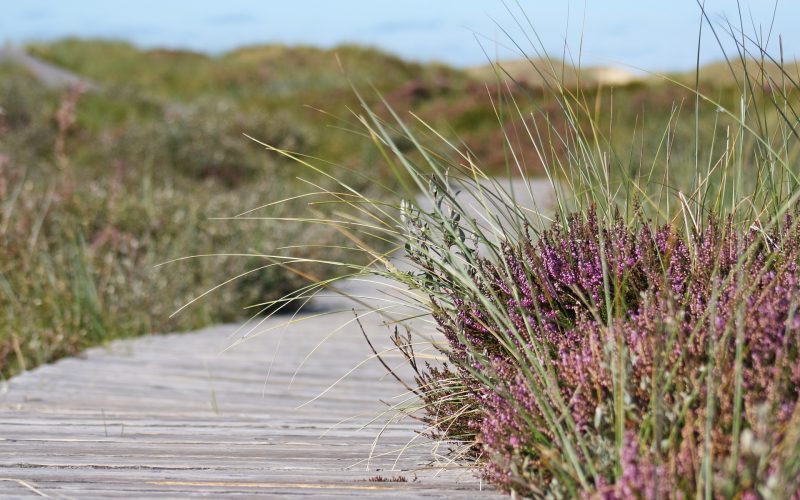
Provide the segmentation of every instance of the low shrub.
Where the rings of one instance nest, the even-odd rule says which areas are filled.
[[[791,215],[770,231],[737,230],[731,221],[713,221],[687,236],[670,224],[657,227],[648,219],[629,225],[618,216],[610,225],[599,221],[594,209],[569,216],[533,240],[505,246],[501,263],[478,257],[472,287],[453,287],[439,261],[420,252],[410,255],[447,300],[433,300],[433,315],[449,343],[448,357],[453,369],[431,372],[427,384],[467,393],[459,403],[479,411],[462,411],[455,421],[437,406],[442,393],[430,393],[431,423],[446,437],[456,428],[476,443],[474,450],[488,461],[483,476],[504,490],[532,496],[546,492],[568,495],[591,489],[607,498],[652,498],[682,491],[688,496],[714,477],[713,496],[782,494],[800,487],[797,459],[800,382],[800,275],[800,227]],[[572,453],[576,464],[566,463]]]

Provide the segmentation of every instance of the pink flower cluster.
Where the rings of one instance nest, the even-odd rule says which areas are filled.
[[[501,262],[482,260],[473,277],[480,293],[450,289],[442,279],[443,292],[452,296],[451,306],[438,303],[434,314],[449,342],[452,370],[438,371],[439,377],[459,377],[476,411],[465,412],[460,425],[448,424],[449,428],[473,429],[476,451],[486,459],[485,476],[504,490],[532,496],[556,488],[609,498],[693,495],[702,480],[704,457],[711,456],[715,495],[750,494],[768,485],[797,488],[799,469],[785,468],[800,452],[787,449],[787,437],[800,432],[800,224],[789,215],[771,230],[740,229],[731,221],[713,221],[689,234],[671,225],[657,227],[642,218],[632,224],[619,217],[602,223],[593,210],[555,225],[537,239],[506,247]],[[593,464],[594,475],[583,483],[565,484],[564,459],[567,440],[581,460]],[[620,418],[624,419],[624,447],[616,446]],[[616,400],[625,402],[621,418],[612,408]]]

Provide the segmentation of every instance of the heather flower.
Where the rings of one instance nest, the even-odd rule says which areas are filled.
[[[761,464],[776,460],[785,435],[796,431],[800,380],[800,230],[792,216],[767,234],[714,219],[691,235],[671,225],[657,227],[641,217],[632,223],[617,216],[605,223],[593,210],[572,215],[537,237],[504,247],[501,261],[477,260],[472,276],[474,289],[453,288],[443,279],[433,314],[449,343],[448,355],[453,366],[447,376],[458,379],[474,410],[458,428],[473,439],[475,454],[485,458],[484,476],[503,490],[534,496],[547,491],[571,491],[555,464],[563,459],[565,442],[574,446],[578,459],[597,465],[593,476],[576,487],[586,494],[615,498],[693,495],[703,473],[701,467],[711,442],[712,474],[721,478],[734,466],[740,479],[735,485],[724,479],[715,482],[716,494],[750,494],[771,477]],[[624,406],[624,444],[618,452],[613,444],[618,433],[610,407],[621,389]],[[733,435],[734,429],[759,439],[758,458],[733,447],[742,440]],[[417,254],[417,261],[432,277],[446,272]],[[713,411],[713,428],[707,429],[708,411]],[[620,375],[625,386],[614,389]],[[586,442],[605,443],[597,446],[579,445]]]

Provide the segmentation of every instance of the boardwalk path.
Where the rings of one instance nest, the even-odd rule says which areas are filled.
[[[345,329],[321,346],[289,387],[290,379],[302,360],[334,327],[351,319],[351,313],[307,318],[281,331],[275,329],[221,355],[236,327],[220,326],[192,333],[148,337],[91,350],[83,357],[63,360],[12,379],[0,400],[0,492],[11,496],[38,491],[53,497],[90,498],[168,496],[244,494],[350,496],[369,493],[384,497],[424,496],[442,498],[473,497],[479,485],[468,469],[437,470],[426,467],[431,458],[431,443],[418,438],[394,465],[398,450],[408,444],[419,427],[409,421],[390,425],[374,444],[386,418],[360,429],[386,408],[379,400],[401,393],[377,362],[368,362],[323,397],[300,409],[296,407],[315,397],[371,353],[359,332]],[[366,481],[374,475],[407,477],[409,483],[382,483]],[[366,323],[372,331],[381,330],[376,321]],[[267,327],[287,321],[282,317]]]
[[[30,55],[21,49],[8,46],[0,46],[0,63],[8,62],[19,65],[25,68],[46,87],[53,88],[58,88],[74,86],[82,86],[86,88],[93,88],[97,86],[94,83],[74,73],[43,60]]]
[[[237,326],[221,326],[191,333],[143,337],[89,350],[81,357],[66,359],[15,377],[0,388],[0,497],[8,498],[48,496],[56,498],[169,497],[183,498],[191,495],[292,497],[313,494],[316,498],[366,496],[378,498],[492,498],[496,493],[483,491],[471,468],[431,466],[432,461],[444,462],[433,443],[417,435],[421,427],[410,419],[384,427],[386,406],[380,402],[404,392],[374,358],[366,362],[323,396],[300,408],[372,354],[352,320],[352,312],[320,315],[306,314],[293,324],[276,329],[287,317],[272,319],[261,327],[273,329],[222,353],[236,337]],[[374,316],[363,321],[374,342],[386,346],[387,331]],[[368,481],[373,476],[404,477],[408,483]],[[351,283],[352,292],[375,295],[370,285]],[[319,347],[289,385],[301,362],[322,341]],[[347,326],[322,342],[339,325]]]

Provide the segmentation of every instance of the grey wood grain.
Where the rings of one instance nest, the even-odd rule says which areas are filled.
[[[107,347],[91,349],[78,358],[65,359],[10,379],[0,390],[0,486],[0,497],[15,498],[44,494],[56,498],[170,497],[181,498],[192,495],[340,498],[345,496],[459,498],[473,497],[481,488],[471,468],[446,463],[445,451],[418,434],[421,428],[414,420],[385,424],[393,414],[381,401],[404,395],[403,387],[386,377],[385,369],[374,359],[359,330],[350,326],[325,341],[332,330],[351,321],[352,311],[323,316],[307,314],[290,326],[259,335],[227,351],[240,325],[225,325],[186,334],[172,334],[115,342]],[[385,328],[376,317],[363,319],[377,346],[387,347]],[[369,478],[379,475],[386,477],[404,476],[409,483],[370,482]],[[290,318],[271,318],[263,327],[276,327]],[[302,360],[311,352],[311,358],[301,367]]]

